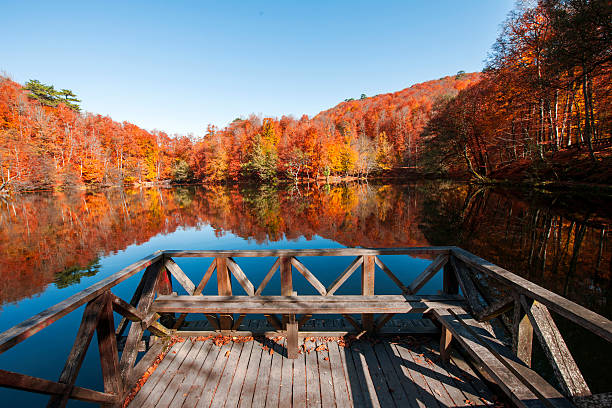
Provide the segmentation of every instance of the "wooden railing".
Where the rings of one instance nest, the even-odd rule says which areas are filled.
[[[165,347],[171,334],[178,335],[188,313],[204,313],[211,326],[223,334],[238,330],[246,314],[260,311],[277,330],[288,337],[288,343],[297,343],[297,330],[316,313],[339,313],[360,333],[377,332],[397,313],[413,312],[427,313],[433,310],[459,310],[464,307],[482,323],[511,313],[510,325],[515,353],[529,366],[531,362],[531,340],[535,331],[567,396],[589,396],[590,392],[550,315],[549,309],[567,318],[608,341],[612,341],[612,322],[593,312],[461,249],[454,247],[424,247],[418,248],[366,249],[356,248],[287,250],[193,251],[158,251],[0,334],[0,353],[7,350],[81,306],[86,305],[74,344],[57,382],[0,369],[0,386],[52,395],[48,406],[64,406],[70,398],[112,406],[119,406],[132,386]],[[75,386],[76,378],[95,331],[97,335],[104,387],[103,392]],[[354,258],[329,286],[324,286],[299,258],[312,256],[349,256]],[[415,255],[433,257],[433,262],[409,284],[402,282],[381,259],[383,255]],[[274,263],[257,287],[234,260],[241,257],[275,257]],[[197,285],[185,274],[173,259],[181,257],[214,258]],[[485,300],[476,275],[483,273],[509,288],[507,296],[491,302]],[[126,302],[113,294],[110,289],[144,269],[144,273],[130,301]],[[387,275],[401,290],[402,295],[375,295],[374,284],[377,269]],[[357,296],[336,296],[336,291],[361,267],[361,293]],[[443,268],[443,294],[434,296],[418,295],[419,290]],[[298,296],[293,287],[293,270],[305,278],[320,295],[315,296]],[[263,290],[278,271],[280,275],[280,296],[262,296]],[[157,337],[140,361],[135,364],[141,342],[146,331]],[[203,296],[202,292],[216,270],[216,296]],[[172,277],[182,286],[188,296],[179,296],[173,292]],[[247,295],[235,296],[232,289],[232,275]],[[121,355],[116,342],[129,327]],[[443,327],[442,331],[444,348],[449,345],[452,338]],[[260,308],[269,302],[276,302],[279,308]],[[113,317],[113,310],[124,317],[116,324]],[[350,315],[361,314],[361,323]],[[458,295],[460,288],[466,299]]]
[[[544,353],[564,394],[584,406],[596,406],[604,401],[612,402],[612,393],[593,395],[569,350],[550,313],[552,311],[595,334],[608,342],[612,342],[612,321],[561,296],[547,290],[502,268],[459,248],[453,248],[451,252],[450,263],[455,271],[458,283],[468,303],[471,314],[481,322],[487,322],[498,317],[508,326],[512,339],[512,350],[527,366],[531,368],[534,333]],[[483,290],[479,289],[479,273],[494,280],[508,293],[490,302],[484,301]],[[508,318],[507,313],[513,316]]]

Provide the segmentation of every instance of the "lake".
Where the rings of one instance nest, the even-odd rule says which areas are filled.
[[[331,185],[187,187],[32,193],[0,200],[0,329],[1,332],[158,249],[330,248],[347,246],[394,247],[438,245],[457,245],[597,312],[611,319],[612,200],[608,197],[481,187],[456,182],[431,181],[398,185],[359,183]],[[56,380],[74,340],[82,312],[82,307],[0,356],[0,368]],[[610,376],[602,367],[612,365],[608,344],[579,330],[562,318],[555,319],[593,391],[605,390]],[[97,349],[94,344],[86,358],[76,384],[102,389]],[[406,283],[423,269],[430,260],[406,257],[385,261]],[[308,259],[304,261],[324,283],[335,278],[348,263],[346,259],[327,260],[323,263]],[[0,388],[0,400],[9,407],[16,404],[37,405],[46,403],[46,397]],[[186,259],[177,262],[194,281],[198,281],[208,264]],[[258,283],[270,265],[254,262],[242,268]],[[139,279],[134,277],[112,290],[128,301]],[[392,283],[377,279],[376,293],[398,293]],[[307,294],[312,290],[305,281],[295,280],[294,285],[299,294]],[[441,288],[441,279],[430,281],[424,292],[434,293]],[[267,290],[276,291],[272,282]],[[326,268],[334,271],[327,277]],[[545,364],[538,358],[534,364]],[[534,353],[542,353],[536,345]]]

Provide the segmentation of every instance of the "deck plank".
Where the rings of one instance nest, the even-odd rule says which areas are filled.
[[[360,397],[359,399],[355,398],[354,402],[358,406],[370,407],[377,408],[381,407],[375,388],[370,375],[367,362],[362,350],[354,343],[348,350],[353,362],[353,372],[349,371],[350,380],[352,384],[356,385],[359,384]],[[357,391],[357,387],[354,385],[353,394]]]
[[[270,378],[272,359],[272,355],[270,352],[272,345],[272,340],[266,339],[262,345],[262,352],[259,370],[256,381],[252,406],[257,407],[261,407],[265,406],[268,390],[268,386]]]
[[[329,360],[331,369],[334,392],[334,395],[337,407],[347,407],[352,406],[350,392],[350,387],[347,387],[347,382],[346,378],[348,377],[341,354],[345,354],[339,348],[338,342],[332,341],[327,343],[329,351]]]
[[[327,341],[317,340],[316,344],[319,351],[316,351],[316,356],[318,361],[320,381],[321,403],[323,407],[332,407],[336,406],[335,398],[329,354],[329,347]]]
[[[160,363],[154,372],[141,388],[129,405],[133,407],[140,407],[147,401],[152,391],[157,385],[163,377],[163,373],[167,370],[170,364],[174,361],[174,357],[183,347],[188,346],[188,342],[174,344],[167,353],[164,359]]]
[[[231,385],[227,395],[225,406],[229,408],[238,406],[242,388],[253,348],[255,341],[250,341],[245,343],[241,352]]]
[[[161,399],[154,405],[158,408],[169,407],[185,378],[193,369],[193,361],[198,361],[193,358],[197,355],[204,344],[204,342],[195,342],[187,353],[176,374],[162,395]]]
[[[408,352],[411,356],[416,371],[420,372],[424,379],[427,383],[434,396],[442,407],[449,407],[454,406],[453,401],[443,384],[439,381],[437,373],[432,368],[431,362],[426,360],[427,356],[423,352],[423,351],[420,347],[416,350],[408,350]]]
[[[319,383],[319,370],[316,351],[314,350],[317,344],[313,341],[305,339],[304,342],[305,347],[306,369],[306,407],[321,407],[321,391]]]
[[[201,366],[196,380],[187,393],[188,394],[182,406],[186,408],[194,408],[197,404],[203,389],[206,384],[208,378],[212,373],[212,368],[218,356],[220,348],[212,344],[212,347]]]
[[[408,407],[413,408],[463,406],[473,405],[492,406],[492,394],[480,377],[455,353],[449,363],[442,363],[438,356],[437,343],[430,341],[423,346],[385,340],[381,342],[357,341],[349,347],[340,347],[337,341],[308,338],[301,352],[295,360],[287,359],[283,341],[277,343],[270,339],[228,343],[218,347],[211,339],[204,341],[193,340],[175,344],[132,401],[129,407],[191,407],[198,406],[219,408],[240,406],[281,408],[314,406],[319,407]],[[264,346],[273,348],[272,354]]]
[[[392,347],[397,356],[402,360],[402,371],[409,376],[414,386],[419,391],[420,399],[423,404],[421,405],[428,407],[436,407],[439,405],[434,392],[430,387],[422,373],[419,370],[407,346],[402,344],[397,344]]]
[[[383,372],[380,366],[372,345],[367,342],[362,342],[361,346],[364,354],[367,365],[366,368],[370,377],[381,407],[394,407],[396,406],[390,392],[390,388],[387,382]]]
[[[242,351],[244,347],[244,343],[234,343],[228,356],[223,358],[228,358],[224,371],[218,384],[216,392],[210,406],[212,408],[220,408],[224,407],[226,402],[228,393],[234,377]]]
[[[307,353],[302,350],[302,353],[299,354],[297,359],[293,360],[293,396],[292,400],[294,408],[302,408],[306,407],[306,356]]]
[[[210,374],[203,388],[196,407],[198,408],[209,407],[213,399],[222,376],[233,346],[232,342],[220,346],[219,353],[218,353]]]
[[[425,344],[421,346],[422,352],[430,368],[433,372],[435,377],[447,393],[453,402],[453,406],[469,406],[469,404],[465,401],[469,399],[458,387],[455,381],[442,366],[437,354],[432,351],[430,344]]]
[[[412,406],[411,402],[403,387],[402,388],[400,377],[398,377],[392,363],[385,348],[385,346],[382,342],[374,345],[374,351],[378,360],[380,367],[388,385],[389,393],[397,406],[400,407]]]
[[[140,406],[144,408],[154,407],[168,388],[170,383],[178,371],[185,358],[193,346],[192,342],[185,341],[183,346],[172,356],[172,360],[165,371],[155,372],[161,377],[156,386],[152,389],[151,393],[146,400]]]
[[[247,408],[252,406],[252,404],[259,368],[262,355],[262,346],[258,341],[254,341],[253,348],[250,357],[240,397],[239,408]]]
[[[403,365],[403,361],[396,349],[396,348],[387,342],[384,342],[383,346],[386,352],[401,386],[408,400],[408,405],[413,408],[423,408],[427,406],[422,396],[422,391],[418,389],[410,375],[410,372],[407,367]],[[433,403],[437,405],[434,399]]]
[[[206,342],[201,342],[203,344],[199,351],[194,356],[193,349],[189,356],[191,359],[190,363],[191,365],[191,369],[188,374],[184,379],[173,399],[169,405],[173,407],[182,406],[187,397],[190,390],[200,379],[199,374],[207,356],[211,350],[214,344],[210,341]]]
[[[457,376],[465,381],[469,382],[477,393],[479,397],[479,401],[488,406],[493,406],[496,399],[480,377],[457,351],[451,349],[451,365],[456,368]]]
[[[268,391],[265,403],[265,407],[271,407],[275,408],[279,407],[279,403],[280,397],[282,376],[283,372],[282,368],[283,364],[283,352],[284,350],[281,344],[275,341],[271,341],[272,350],[273,350],[269,381],[268,387]],[[289,405],[283,405],[283,408],[285,408]],[[291,385],[287,388],[290,390]]]

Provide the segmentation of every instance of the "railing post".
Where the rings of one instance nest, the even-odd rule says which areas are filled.
[[[218,257],[216,260],[216,268],[218,287],[218,296],[231,296],[232,294],[231,278],[230,273],[227,266],[227,258],[223,257]],[[233,325],[233,315],[229,314],[220,314],[219,319],[220,329],[223,331],[231,330]]]
[[[456,274],[453,267],[453,262],[450,261],[454,256],[451,251],[449,254],[449,261],[444,265],[443,270],[443,293],[448,294],[457,294],[458,292],[459,286]]]
[[[527,366],[531,367],[533,336],[533,328],[526,313],[522,309],[519,294],[515,293],[514,295],[515,299],[514,307],[513,328],[512,336],[513,344],[513,350],[517,357],[523,361]]]
[[[292,274],[292,270],[291,257],[283,256],[279,258],[280,262],[279,269],[280,267],[281,285],[281,296],[289,296],[293,295]],[[283,318],[283,328],[287,329],[286,326],[288,322],[289,318],[286,314]]]
[[[374,295],[375,269],[375,256],[364,256],[364,260],[362,266],[362,296],[370,296]],[[373,331],[374,327],[372,314],[362,314],[362,323],[363,329],[369,332]]]
[[[161,265],[162,265],[158,282],[157,287],[157,292],[161,295],[171,295],[173,291],[171,272],[165,267],[165,263],[162,259]],[[167,327],[172,328],[176,322],[175,313],[163,313],[160,317],[160,321],[163,325]]]
[[[97,328],[98,345],[104,386],[104,392],[114,394],[121,397],[124,389],[119,367],[118,350],[116,341],[113,310],[112,295],[109,290],[103,295],[106,300],[101,312]],[[120,404],[115,405],[120,407]]]

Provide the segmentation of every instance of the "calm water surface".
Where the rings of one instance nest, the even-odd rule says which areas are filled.
[[[107,190],[93,193],[77,192],[31,194],[0,202],[0,332],[12,326],[158,249],[328,248],[345,246],[392,247],[435,245],[458,245],[608,317],[612,317],[611,280],[612,237],[609,232],[612,221],[612,201],[608,198],[478,188],[465,184],[442,182],[425,182],[404,185],[353,184],[328,186],[302,185],[298,187],[185,187],[166,189]],[[0,356],[0,368],[57,380],[72,344],[82,313],[82,307]],[[609,346],[558,317],[557,322],[578,362],[594,390],[609,391],[610,376],[602,367],[610,366]],[[327,259],[305,258],[304,263],[326,284],[332,282],[351,260],[346,258]],[[431,260],[406,257],[388,257],[383,260],[407,283],[425,268]],[[95,338],[76,384],[102,390]],[[46,397],[0,388],[0,399],[8,406],[23,403],[35,406],[45,403]],[[245,260],[237,260],[254,283],[260,282],[273,259]],[[209,260],[179,259],[178,263],[194,281],[199,281]],[[128,301],[138,280],[135,276],[112,290]],[[398,293],[394,285],[383,276],[377,276],[376,293]],[[294,284],[299,294],[314,294],[314,289],[294,274]],[[357,293],[359,282],[356,273],[342,290],[347,293]],[[435,293],[441,286],[439,278],[430,281],[423,293]],[[273,280],[266,289],[269,294],[278,293],[278,284]],[[549,368],[539,359],[544,371]]]

